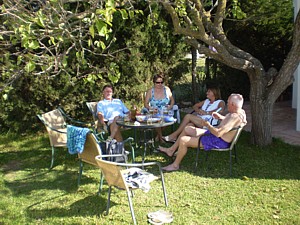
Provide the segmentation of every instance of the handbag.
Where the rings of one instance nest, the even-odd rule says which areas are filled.
[[[109,161],[123,163],[127,162],[127,155],[125,151],[124,144],[124,142],[118,142],[114,139],[111,140],[106,142],[106,148],[103,152],[103,148],[102,150],[103,154],[110,155],[121,155],[123,156],[109,157],[107,160]]]

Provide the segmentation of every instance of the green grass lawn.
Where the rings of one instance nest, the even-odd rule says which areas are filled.
[[[147,224],[147,212],[163,209],[173,212],[174,218],[173,224],[300,224],[300,146],[291,146],[276,139],[271,146],[260,149],[249,144],[250,134],[243,131],[237,145],[238,163],[234,164],[232,177],[229,177],[228,153],[211,152],[208,165],[203,163],[203,157],[196,174],[194,168],[195,148],[189,151],[182,164],[180,171],[164,174],[169,202],[169,207],[165,209],[160,183],[157,181],[151,182],[151,191],[147,193],[137,190],[133,202],[137,220],[139,224]],[[1,195],[0,208],[0,224],[131,224],[132,221],[125,191],[114,189],[112,194],[110,214],[104,217],[107,195],[106,196],[107,187],[106,183],[101,194],[97,196],[100,170],[86,165],[81,182],[81,187],[77,188],[78,161],[74,155],[69,155],[66,149],[60,149],[56,157],[55,166],[52,170],[47,170],[50,163],[50,148],[47,134],[36,134],[28,136],[19,136],[10,134],[0,136],[0,191]],[[165,165],[170,164],[170,159],[163,155],[156,153],[146,155],[148,161],[156,160]],[[137,161],[141,160],[140,151],[137,151]]]

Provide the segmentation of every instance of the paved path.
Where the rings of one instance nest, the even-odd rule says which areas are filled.
[[[294,145],[300,145],[300,132],[296,130],[296,109],[293,109],[291,105],[291,101],[283,101],[281,102],[276,102],[274,106],[273,117],[272,132],[272,136],[278,138],[282,139],[285,142]],[[251,119],[250,106],[250,102],[245,102],[243,109],[244,108],[245,109],[247,116],[247,120],[248,122],[245,128],[245,130],[250,131],[251,131]]]
[[[300,147],[300,132],[296,130],[296,109],[291,108],[291,101],[281,101],[283,102],[279,102],[275,103],[274,110],[273,122],[272,127],[272,136],[277,138],[281,138],[284,142],[294,145],[299,145]],[[247,116],[247,120],[248,122],[245,128],[243,128],[247,131],[251,131],[251,121],[250,102],[245,102],[243,107],[246,112]],[[185,108],[187,109],[183,109],[181,110],[185,112],[189,112],[192,110],[189,108]]]

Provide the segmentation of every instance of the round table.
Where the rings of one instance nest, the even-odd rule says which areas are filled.
[[[141,123],[136,121],[134,122],[125,122],[124,119],[121,119],[116,121],[117,125],[125,127],[134,129],[135,135],[135,140],[136,138],[136,130],[139,129],[144,133],[144,136],[142,141],[140,136],[139,145],[139,147],[141,147],[141,143],[144,143],[144,153],[142,159],[143,164],[146,154],[148,145],[151,145],[153,149],[155,149],[154,144],[154,139],[152,134],[153,130],[153,129],[157,128],[166,127],[172,125],[176,122],[176,119],[173,120],[175,121],[169,122],[162,121],[154,122],[150,124],[146,122],[141,122]],[[150,132],[152,137],[148,138],[148,135],[146,135]]]

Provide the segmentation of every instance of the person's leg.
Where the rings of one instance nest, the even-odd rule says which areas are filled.
[[[168,134],[169,140],[176,140],[177,138],[182,132],[189,123],[193,123],[194,124],[194,122],[192,121],[195,121],[198,125],[197,120],[201,119],[200,118],[192,114],[189,114],[185,115],[177,130],[172,133],[169,136]]]
[[[110,124],[110,128],[111,134],[110,132],[110,137],[117,140],[119,142],[123,141],[122,135],[120,129],[120,128],[116,123],[116,119]]]
[[[162,136],[162,129],[160,128],[155,128],[156,134],[155,141],[159,141],[159,142],[163,141]]]
[[[181,136],[183,137],[180,137],[178,152],[175,160],[173,163],[167,166],[162,168],[163,170],[168,171],[175,171],[179,169],[179,166],[182,160],[186,154],[189,147],[193,147],[194,148],[198,146],[198,143],[199,137]]]
[[[172,157],[175,152],[179,146],[180,140],[181,137],[183,136],[198,137],[202,135],[206,132],[206,130],[201,128],[197,128],[191,125],[190,125],[186,127],[185,128],[176,141],[171,147],[167,148],[166,148],[159,146],[159,150],[162,152],[166,153],[168,156]]]

